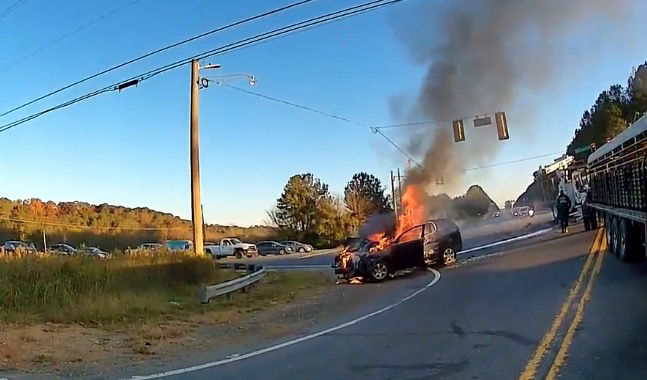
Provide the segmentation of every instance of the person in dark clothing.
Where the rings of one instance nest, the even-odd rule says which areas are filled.
[[[596,210],[590,206],[592,199],[591,192],[587,191],[585,200],[582,206],[582,217],[584,224],[585,230],[597,229],[597,219]]]
[[[556,201],[557,219],[559,220],[562,231],[562,233],[568,233],[568,220],[570,211],[572,204],[570,198],[565,194],[563,190],[560,190],[560,193]]]

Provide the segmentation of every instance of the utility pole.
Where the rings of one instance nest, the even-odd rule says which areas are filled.
[[[398,181],[398,190],[400,206],[402,207],[402,184],[401,179],[400,170],[398,167],[397,171]]]
[[[198,119],[199,61],[195,59],[192,62],[190,96],[190,150],[191,178],[191,195],[192,217],[193,239],[193,247],[196,255],[204,255],[203,242],[203,222],[201,202],[199,162],[199,132]]]
[[[396,220],[397,222],[398,210],[396,199],[395,191],[394,178],[394,174],[392,169],[390,172],[390,176],[392,192],[392,199],[394,212],[396,217]]]

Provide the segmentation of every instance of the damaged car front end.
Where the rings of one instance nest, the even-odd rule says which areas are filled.
[[[368,281],[379,282],[393,276],[397,271],[440,264],[445,266],[456,264],[457,254],[462,248],[462,241],[459,229],[452,221],[446,219],[430,220],[415,226],[405,231],[393,240],[382,250],[376,250],[377,242],[365,239],[351,244],[346,244],[341,253],[334,258],[333,267],[338,277],[352,283]]]

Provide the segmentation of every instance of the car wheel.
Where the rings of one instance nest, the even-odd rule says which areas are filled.
[[[378,260],[372,264],[369,272],[372,280],[378,282],[385,280],[389,274],[389,270],[387,265],[383,260]]]
[[[448,266],[455,264],[457,260],[457,256],[455,251],[452,248],[448,247],[449,248],[445,248],[442,254],[443,265]]]
[[[279,251],[279,255],[285,255],[286,253],[284,249],[282,249]]]
[[[304,247],[300,247],[298,250],[299,253],[305,253],[306,251]]]
[[[243,256],[242,251],[238,250],[235,253],[235,257],[238,259],[242,259]]]

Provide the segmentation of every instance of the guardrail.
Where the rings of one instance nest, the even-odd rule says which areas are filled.
[[[213,298],[224,295],[230,296],[233,292],[240,290],[243,292],[247,292],[250,288],[266,275],[266,271],[264,267],[260,265],[249,265],[231,264],[233,265],[222,264],[221,267],[239,269],[238,266],[242,268],[243,265],[247,270],[248,274],[239,278],[222,283],[201,288],[198,292],[198,297],[201,303],[206,304]]]

